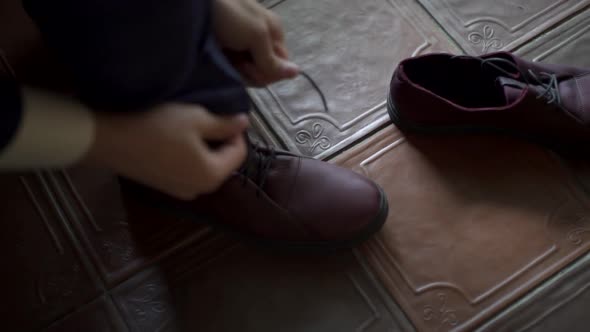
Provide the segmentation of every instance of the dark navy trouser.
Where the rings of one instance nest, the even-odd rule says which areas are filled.
[[[151,0],[23,0],[24,7],[40,30],[45,41],[71,73],[80,98],[94,109],[125,112],[140,111],[162,102],[173,101],[201,104],[212,112],[219,114],[232,114],[249,111],[249,99],[239,75],[225,57],[216,42],[212,28],[211,0],[175,0],[169,1]],[[0,151],[10,140],[18,125],[21,111],[18,93],[6,79],[0,78]]]

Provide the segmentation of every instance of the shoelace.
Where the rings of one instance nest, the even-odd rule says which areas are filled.
[[[323,110],[325,113],[329,113],[329,107],[325,96],[323,92],[320,88],[319,86],[310,75],[303,71],[300,71],[300,75],[307,80],[318,94],[321,99]],[[266,87],[270,94],[277,104],[281,105],[281,101],[280,101],[278,96],[272,92],[272,90],[268,87]]]
[[[248,138],[248,155],[244,164],[238,172],[243,175],[242,185],[246,185],[248,179],[252,180],[257,186],[256,195],[259,196],[266,183],[266,180],[273,162],[276,158],[276,152],[273,147],[264,140],[262,146],[257,143],[252,143]],[[322,104],[326,113],[329,112],[328,103],[324,94],[317,84],[310,75],[303,71],[300,71],[300,75],[307,79],[320,96],[322,100]]]
[[[525,84],[532,86],[534,85],[541,86],[544,90],[538,94],[537,99],[544,98],[548,104],[554,104],[563,110],[563,106],[561,100],[559,88],[559,82],[556,75],[551,73],[543,72],[536,74],[531,70],[529,69],[527,73],[524,72],[512,62],[504,58],[494,57],[485,59],[475,56],[463,55],[453,56],[452,59],[464,57],[462,58],[476,59],[481,61],[481,66],[488,65],[500,71],[508,77],[513,75],[497,64],[498,63],[506,64],[511,67],[521,74]],[[530,78],[535,82],[531,83]]]
[[[259,196],[265,184],[271,167],[273,162],[276,158],[276,152],[266,141],[262,147],[257,143],[253,143],[248,141],[248,153],[246,161],[239,172],[243,175],[243,180],[242,185],[245,186],[248,179],[252,180],[257,186],[256,195]]]
[[[314,88],[318,93],[322,101],[323,106],[326,113],[330,112],[329,111],[328,104],[324,94],[322,91],[310,75],[303,71],[300,71],[300,74],[307,79]]]
[[[239,173],[243,175],[243,180],[242,184],[245,186],[247,179],[251,179],[257,186],[257,196],[259,196],[265,184],[271,167],[273,162],[276,158],[276,152],[272,146],[263,138],[263,144],[253,143],[248,139],[248,155],[246,161],[240,170]],[[313,87],[318,93],[322,101],[325,112],[329,112],[328,103],[322,91],[310,75],[303,71],[300,71],[301,76],[308,80]]]
[[[551,74],[543,72],[540,73],[540,75],[547,78],[547,84],[540,79],[529,69],[529,74],[537,83],[539,85],[544,87],[545,91],[536,98],[540,98],[545,97],[548,104],[555,103],[558,107],[562,107],[558,80],[555,74]]]

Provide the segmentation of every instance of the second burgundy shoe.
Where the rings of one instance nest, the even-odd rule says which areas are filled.
[[[132,197],[139,197],[163,208],[169,212],[198,221],[204,221],[264,244],[300,249],[333,249],[350,248],[366,240],[381,228],[388,214],[388,206],[385,194],[374,182],[352,171],[324,162],[280,151],[250,145],[248,158],[240,171],[236,172],[214,193],[201,196],[192,201],[181,201],[134,183],[123,180],[123,189]]]
[[[581,150],[587,151],[590,146],[590,70],[567,66],[529,62],[507,52],[498,52],[479,57],[447,54],[430,54],[404,60],[400,63],[391,80],[388,109],[391,120],[402,130],[424,133],[466,133],[489,132],[509,134],[533,140],[555,149],[572,151]]]

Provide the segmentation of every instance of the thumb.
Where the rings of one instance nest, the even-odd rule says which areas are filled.
[[[224,144],[218,149],[212,152],[212,160],[213,165],[222,176],[225,177],[229,176],[232,172],[238,169],[243,163],[247,155],[247,147],[245,142],[245,138],[241,135],[240,135],[233,138]]]
[[[245,114],[221,116],[205,112],[201,118],[197,123],[197,127],[203,139],[208,140],[225,140],[241,134],[246,130],[249,125],[248,116]]]

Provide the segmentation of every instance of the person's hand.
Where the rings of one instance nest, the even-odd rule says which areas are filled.
[[[246,156],[247,151],[244,134],[248,124],[247,115],[220,117],[212,114],[200,106],[180,104],[164,104],[147,112],[128,114],[97,114],[95,142],[85,161],[110,169],[119,174],[183,200],[190,200],[201,194],[213,192],[236,170],[240,167]],[[209,147],[208,142],[225,142],[214,149]]]
[[[298,66],[288,60],[288,54],[285,47],[283,30],[278,16],[264,7],[255,0],[214,0],[213,20],[216,36],[222,48],[228,50],[227,55],[237,69],[250,85],[263,86],[284,79],[293,78],[298,75]]]

